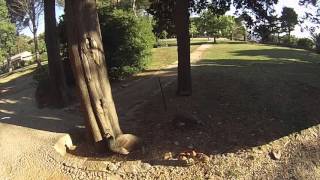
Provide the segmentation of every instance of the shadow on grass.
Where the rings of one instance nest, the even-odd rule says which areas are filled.
[[[249,56],[253,57],[258,56],[262,56],[270,58],[274,60],[275,61],[283,60],[299,62],[310,63],[318,63],[320,62],[319,55],[306,50],[298,49],[293,50],[288,48],[282,48],[277,47],[269,49],[251,50],[244,50],[236,51],[232,52],[233,55],[238,56]]]

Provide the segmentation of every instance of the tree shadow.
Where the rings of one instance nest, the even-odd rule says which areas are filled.
[[[236,56],[252,56],[250,57],[261,56],[266,57],[271,59],[274,61],[281,63],[281,60],[286,61],[298,62],[309,63],[319,63],[319,56],[315,53],[306,50],[298,49],[293,50],[288,48],[283,48],[276,47],[268,49],[250,50],[241,50],[232,52],[230,53]]]
[[[206,59],[194,65],[192,69],[193,77],[193,95],[189,97],[176,97],[175,92],[175,86],[168,86],[164,92],[168,105],[168,111],[164,111],[162,107],[163,103],[160,96],[154,98],[144,106],[137,110],[130,126],[124,128],[136,134],[144,140],[144,149],[133,153],[129,157],[133,159],[139,159],[156,164],[161,164],[165,152],[177,153],[192,150],[210,155],[234,152],[266,144],[277,139],[313,126],[320,123],[320,97],[319,93],[320,87],[320,68],[317,64],[292,61],[256,61],[250,60]]]
[[[7,82],[0,85],[1,92],[0,97],[0,123],[6,123],[25,127],[35,129],[53,132],[64,133],[68,132],[73,129],[78,128],[76,126],[83,127],[83,122],[78,110],[74,111],[74,113],[65,111],[60,109],[49,109],[47,108],[39,109],[36,102],[35,97],[35,90],[38,84],[32,78],[33,73],[29,73],[19,77]]]

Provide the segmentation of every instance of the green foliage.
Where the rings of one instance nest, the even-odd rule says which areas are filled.
[[[282,11],[282,14],[280,18],[281,24],[281,26],[285,32],[288,32],[290,36],[290,32],[294,30],[296,24],[297,26],[298,22],[298,16],[296,12],[295,12],[293,8],[284,7]]]
[[[28,36],[22,35],[18,35],[20,36],[17,36],[15,40],[16,41],[15,45],[16,44],[13,48],[13,54],[17,54],[23,52],[23,51],[27,51],[32,52],[33,45],[31,44],[33,43],[31,38]]]
[[[314,45],[314,43],[311,39],[307,38],[301,38],[300,39],[299,38],[297,42],[297,46],[298,48],[307,49],[312,49]]]
[[[189,29],[190,34],[192,38],[199,33],[198,29],[194,21],[191,21]]]
[[[292,36],[286,35],[282,37],[282,44],[286,46],[293,47],[297,47],[297,44],[298,38],[295,38],[297,37],[290,35]]]
[[[111,11],[107,8],[99,9],[99,13],[100,23],[104,47],[106,54],[106,58],[111,77],[113,75],[120,76],[120,78],[141,70],[145,68],[151,55],[151,51],[155,42],[155,38],[152,32],[152,26],[151,22],[148,18],[144,17],[136,17],[133,13],[120,10],[115,10]]]
[[[312,34],[312,39],[315,45],[315,49],[317,53],[320,53],[320,33],[317,34],[315,33]]]
[[[15,28],[14,24],[11,23],[8,17],[8,10],[6,4],[7,3],[3,0],[0,0],[0,62],[4,62],[6,58],[12,54],[12,48],[14,47],[15,43]]]
[[[230,35],[231,35],[235,25],[235,18],[232,16],[218,16],[213,13],[210,11],[206,11],[200,15],[200,23],[197,24],[200,25],[199,30],[200,28],[202,32],[206,32],[207,35],[217,37],[230,37]]]

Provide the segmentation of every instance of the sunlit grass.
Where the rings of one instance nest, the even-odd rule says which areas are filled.
[[[177,61],[178,59],[176,41],[176,39],[169,39],[165,40],[160,40],[163,42],[167,42],[168,46],[169,47],[154,48],[152,51],[152,56],[149,65],[147,66],[147,70],[154,70],[163,68]],[[191,53],[200,46],[200,44],[209,42],[207,38],[195,38],[191,40],[191,45],[190,49]]]
[[[314,53],[306,50],[298,49],[283,47],[268,45],[256,44],[236,42],[231,43],[225,43],[217,44],[204,53],[204,59],[217,61],[219,60],[226,61],[230,60],[261,61],[267,61],[288,62],[300,62],[305,63],[318,62],[320,59],[320,55]]]

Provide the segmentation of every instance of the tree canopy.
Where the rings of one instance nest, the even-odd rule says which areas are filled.
[[[294,9],[292,8],[284,7],[282,11],[282,14],[280,18],[282,30],[283,29],[286,33],[287,31],[290,37],[290,32],[294,30],[296,25],[298,24],[298,16]]]
[[[14,24],[11,23],[9,18],[8,15],[8,11],[5,0],[0,0],[0,35],[1,33],[0,40],[0,62],[3,62],[12,52],[12,48],[14,47],[15,41],[15,28]]]

